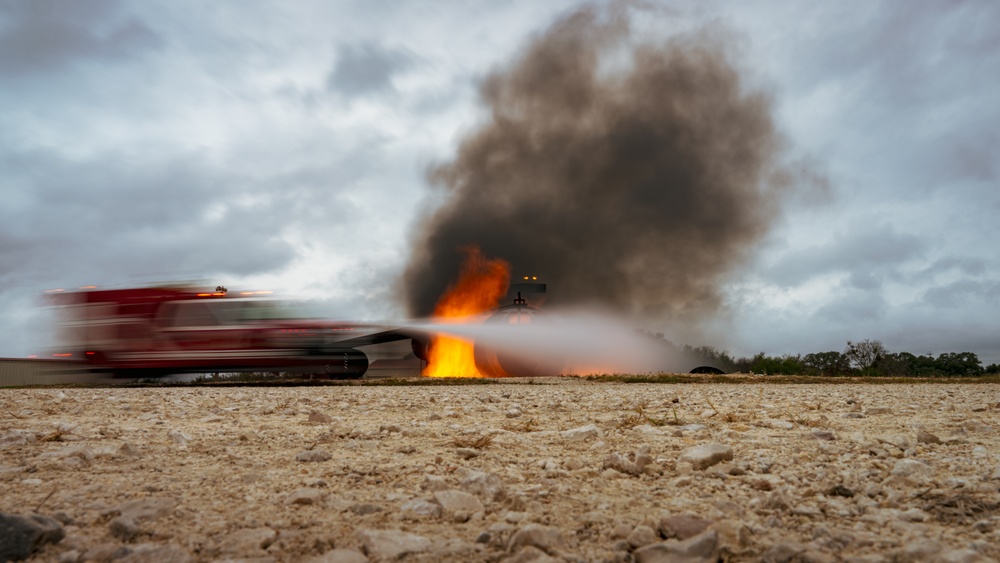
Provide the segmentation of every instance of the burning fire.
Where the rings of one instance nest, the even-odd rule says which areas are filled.
[[[479,322],[474,316],[497,307],[508,289],[510,276],[508,263],[500,259],[487,260],[477,246],[464,249],[466,258],[458,281],[447,290],[436,305],[434,315],[435,319],[458,323]],[[440,336],[432,340],[427,351],[428,363],[422,375],[434,377],[484,377],[476,368],[472,342],[452,337]]]

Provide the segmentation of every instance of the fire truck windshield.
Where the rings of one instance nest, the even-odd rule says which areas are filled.
[[[303,306],[284,301],[264,300],[249,300],[243,302],[238,311],[238,320],[243,321],[274,320],[286,320],[293,319],[302,320],[317,318]]]
[[[197,300],[165,303],[161,308],[157,317],[157,324],[162,327],[195,327],[237,325],[263,321],[286,320],[302,320],[316,318],[304,308],[286,301],[250,299],[223,299],[208,301]]]

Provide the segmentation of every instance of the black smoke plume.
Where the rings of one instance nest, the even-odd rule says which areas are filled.
[[[515,279],[525,274],[538,276],[549,285],[548,305],[597,304],[630,314],[690,321],[721,309],[720,284],[736,265],[743,264],[776,215],[779,191],[774,182],[781,142],[772,121],[770,97],[761,91],[749,91],[730,55],[726,37],[710,30],[675,37],[657,44],[634,42],[626,15],[582,9],[559,21],[532,42],[510,66],[494,70],[481,84],[481,97],[491,111],[488,121],[463,139],[454,160],[431,169],[430,180],[447,191],[446,202],[419,222],[411,260],[402,278],[411,315],[430,315],[439,297],[458,276],[464,247],[479,246],[487,256],[509,261]]]

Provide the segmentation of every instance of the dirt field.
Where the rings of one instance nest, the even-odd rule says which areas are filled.
[[[566,379],[455,386],[348,386],[273,388],[0,389],[0,513],[9,516],[45,515],[34,526],[49,527],[47,536],[30,527],[0,540],[0,554],[20,540],[39,543],[32,560],[45,561],[383,561],[992,561],[1000,558],[1000,385],[911,384],[907,385],[631,384]]]

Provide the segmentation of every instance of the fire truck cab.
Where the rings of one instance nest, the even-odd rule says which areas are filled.
[[[73,291],[55,290],[47,293],[48,300],[58,311],[59,323],[57,347],[52,356],[85,362],[91,371],[103,371],[126,377],[153,377],[176,373],[259,371],[289,371],[360,379],[368,368],[368,358],[354,346],[364,344],[364,326],[328,321],[311,316],[301,306],[289,301],[275,299],[266,292],[239,292],[233,295],[221,286],[212,291],[182,286],[99,290],[91,287]]]

